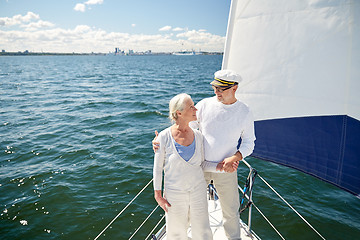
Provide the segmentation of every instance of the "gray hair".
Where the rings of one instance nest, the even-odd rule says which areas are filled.
[[[172,121],[176,121],[178,117],[177,112],[178,111],[182,111],[184,108],[184,103],[186,99],[191,99],[190,95],[189,95],[185,93],[182,93],[175,96],[170,100],[169,105],[169,117]]]

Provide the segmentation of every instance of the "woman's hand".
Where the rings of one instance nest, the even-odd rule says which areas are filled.
[[[155,199],[160,207],[166,212],[168,212],[168,207],[172,207],[171,206],[168,201],[164,198],[163,198],[161,194],[161,190],[155,190]]]
[[[223,160],[222,162],[218,163],[216,169],[216,171],[223,171],[224,169],[223,170],[224,162]]]
[[[158,133],[156,129],[155,131],[155,135],[156,135],[153,140],[152,143],[154,154],[156,151],[157,150],[158,150],[160,146],[160,143],[157,141],[156,140],[158,136]]]

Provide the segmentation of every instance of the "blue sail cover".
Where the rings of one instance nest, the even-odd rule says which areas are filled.
[[[222,69],[234,69],[241,74],[244,80],[239,86],[237,97],[251,107],[255,117],[256,144],[253,156],[297,169],[331,183],[356,195],[360,195],[360,28],[360,1],[343,0],[339,1],[329,0],[315,1],[307,0],[243,0],[232,0]]]
[[[350,192],[358,195],[360,191],[360,176],[359,172],[360,168],[359,158],[360,152],[360,121],[344,115],[342,116],[337,116],[305,117],[257,121],[255,124],[256,133],[257,137],[256,146],[253,156],[262,159],[274,162],[297,169],[329,182]]]

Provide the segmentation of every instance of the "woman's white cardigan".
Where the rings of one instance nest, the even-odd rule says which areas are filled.
[[[195,151],[192,157],[186,162],[178,153],[175,146],[170,127],[160,132],[157,139],[160,144],[160,148],[156,152],[154,158],[153,179],[154,177],[154,190],[162,190],[162,174],[164,170],[164,190],[179,191],[190,191],[195,188],[199,184],[203,184],[204,180],[203,169],[210,171],[215,171],[217,163],[205,162],[204,160],[203,137],[200,131],[193,129],[195,137]]]

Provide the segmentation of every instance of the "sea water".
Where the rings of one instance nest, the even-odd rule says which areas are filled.
[[[94,239],[127,204],[152,178],[153,153],[151,144],[155,130],[160,131],[170,125],[167,115],[168,102],[176,94],[185,92],[191,95],[195,103],[202,99],[213,95],[210,85],[214,72],[221,68],[222,56],[32,56],[0,57],[0,239]],[[327,239],[360,239],[360,200],[354,196],[329,184],[292,169],[251,158],[247,159],[254,168]],[[278,229],[286,239],[320,239],[301,219],[277,198],[260,180],[255,179],[254,202]],[[156,205],[151,184],[130,208],[122,213],[99,239],[128,239]],[[253,208],[252,228],[262,239],[280,239],[261,216]],[[144,239],[164,213],[158,208],[149,221],[132,239]],[[243,184],[247,175],[244,165],[239,166],[239,184]],[[246,213],[241,217],[247,221]]]

